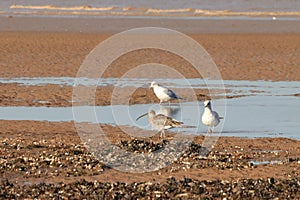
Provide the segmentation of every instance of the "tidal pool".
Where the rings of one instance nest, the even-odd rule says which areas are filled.
[[[170,107],[168,104],[161,106],[157,104],[116,105],[106,106],[94,106],[56,107],[0,107],[0,120],[19,120],[54,121],[58,122],[67,121],[83,122],[109,124],[116,126],[120,125],[124,126],[137,127],[148,130],[152,129],[146,116],[138,121],[134,120],[142,114],[146,113],[149,109],[153,109],[158,113],[162,113],[184,122],[185,127],[181,128],[171,129],[170,131],[201,135],[207,133],[207,128],[201,122],[201,117],[203,110],[203,102],[183,102],[185,103],[173,104]],[[227,104],[224,104],[224,100],[216,100],[212,102],[213,109],[219,112],[219,115],[225,117],[216,128],[214,134],[224,136],[249,137],[249,138],[264,137],[284,137],[296,139],[300,140],[300,102],[299,97],[289,96],[248,96],[240,98],[227,99]]]

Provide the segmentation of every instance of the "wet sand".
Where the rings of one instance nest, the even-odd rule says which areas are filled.
[[[76,98],[77,102],[72,102],[73,94],[73,87],[69,86],[51,85],[50,84],[42,86],[29,86],[14,84],[2,84],[0,88],[2,92],[0,95],[0,106],[56,106],[60,106],[58,107],[67,106],[89,105],[104,106],[111,105],[111,100],[115,104],[142,104],[159,103],[159,101],[152,90],[148,88],[141,88],[125,87],[121,89],[117,89],[112,86],[97,87],[95,95],[95,99],[89,98],[88,102],[84,97]],[[182,98],[185,98],[180,102],[200,100],[209,99],[208,90],[195,89],[187,92],[186,89],[174,88],[174,92],[180,93]],[[77,88],[81,95],[93,97],[93,93],[88,93],[87,87],[83,86]],[[171,102],[179,102],[175,100]],[[227,98],[231,98],[229,95]]]
[[[32,31],[45,32],[77,32],[88,33],[92,32],[97,33],[115,33],[138,27],[163,27],[189,34],[195,33],[236,34],[261,34],[266,33],[277,34],[281,33],[285,34],[300,33],[300,29],[298,17],[296,19],[292,19],[288,16],[284,17],[280,17],[276,20],[272,20],[272,16],[256,17],[247,16],[225,17],[218,16],[216,17],[178,17],[155,17],[129,16],[125,17],[121,16],[88,17],[83,16],[78,18],[68,17],[62,17],[58,20],[53,16],[47,16],[13,15],[4,16],[4,15],[0,17],[2,24],[0,27],[0,31],[24,31],[28,32]]]

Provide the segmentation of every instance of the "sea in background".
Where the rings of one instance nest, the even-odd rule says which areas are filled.
[[[163,16],[184,17],[207,16],[217,16],[222,17],[226,16],[237,17],[245,16],[258,17],[283,17],[296,18],[300,17],[300,1],[294,0],[210,0],[194,0],[184,1],[174,0],[158,1],[148,0],[136,1],[138,0],[131,1],[127,0],[123,1],[118,1],[114,0],[110,1],[86,0],[88,1],[74,0],[48,0],[44,1],[36,0],[17,0],[13,1],[0,1],[0,14],[11,15],[50,15],[73,16],[85,15],[86,16]]]
[[[300,1],[294,0],[255,0],[251,1],[245,0],[200,0],[180,1],[176,0],[158,1],[148,1],[144,0],[140,1],[118,1],[116,0],[108,1],[86,0],[88,1],[74,0],[48,0],[44,1],[36,0],[17,0],[13,1],[0,1],[0,31],[23,31],[88,32],[115,33],[138,27],[162,27],[175,30],[189,34],[194,33],[267,33],[300,33]]]

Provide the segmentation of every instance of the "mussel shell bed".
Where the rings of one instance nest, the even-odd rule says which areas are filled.
[[[199,181],[187,178],[181,180],[177,180],[174,178],[170,178],[164,183],[135,182],[128,184],[118,182],[114,183],[93,181],[93,182],[82,180],[76,182],[70,183],[47,184],[43,183],[31,185],[21,186],[15,185],[7,180],[2,181],[0,187],[0,197],[4,199],[21,199],[26,198],[57,199],[61,198],[76,199],[88,198],[89,199],[105,199],[150,198],[157,198],[161,199],[170,198],[189,198],[206,197],[209,199],[220,198],[239,199],[264,198],[262,199],[284,198],[298,199],[300,194],[299,191],[300,177],[287,180],[282,180],[274,178],[262,179],[244,179],[236,181],[223,181],[219,180],[209,181]]]
[[[21,174],[24,179],[29,181],[25,183],[17,183],[7,178],[0,178],[0,199],[57,199],[61,198],[70,199],[169,199],[191,199],[199,197],[203,197],[207,199],[223,198],[230,199],[249,199],[253,198],[264,199],[288,198],[295,199],[299,199],[300,195],[300,178],[296,171],[294,176],[286,179],[282,179],[274,177],[254,179],[216,180],[207,181],[188,178],[177,179],[170,177],[164,182],[151,181],[149,182],[132,182],[128,183],[120,182],[104,182],[87,180],[81,177],[100,175],[110,168],[97,159],[82,145],[62,143],[51,143],[42,140],[26,143],[22,140],[5,138],[1,140],[0,147],[1,151],[0,168],[0,174],[10,173],[12,174],[16,173]],[[220,172],[225,169],[238,170],[243,170],[258,167],[249,161],[255,156],[279,153],[277,152],[260,152],[255,155],[244,154],[242,148],[235,146],[233,152],[212,150],[210,152],[199,144],[192,142],[189,146],[186,151],[182,152],[179,158],[163,169],[161,173],[181,171],[192,168],[199,170],[212,167],[220,170]],[[134,139],[130,140],[121,140],[116,146],[130,152],[141,154],[147,154],[158,151],[168,145],[170,141],[162,140],[156,142],[139,139]],[[71,182],[48,183],[41,181],[32,182],[29,180],[45,180],[54,176],[59,177],[63,180],[73,177],[75,181]],[[299,163],[299,158],[292,158],[282,162],[293,163]],[[113,155],[111,157],[120,161],[124,158]],[[166,154],[172,153],[173,149],[169,149]],[[133,164],[141,161],[132,160]]]

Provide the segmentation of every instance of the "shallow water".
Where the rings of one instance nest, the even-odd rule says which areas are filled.
[[[237,0],[234,1],[230,0],[196,0],[182,1],[166,0],[162,2],[158,1],[148,0],[121,0],[123,1],[115,0],[106,1],[92,0],[86,0],[83,4],[82,0],[46,0],[42,1],[38,0],[15,0],[13,1],[1,1],[1,6],[6,7],[15,4],[19,5],[36,6],[49,5],[53,5],[61,7],[73,7],[87,5],[91,7],[108,7],[112,6],[117,7],[130,7],[145,8],[168,9],[175,9],[194,8],[216,10],[223,10],[246,11],[299,11],[297,5],[300,5],[298,1],[292,0],[251,0],[253,1]]]
[[[277,164],[281,164],[285,162],[285,160],[273,160],[271,161],[251,161],[249,162],[253,165],[264,165],[271,164],[272,165]]]
[[[216,80],[209,80],[209,82],[210,89],[220,89],[220,85],[224,84],[224,87],[230,91],[226,95],[232,96],[249,95],[265,96],[274,95],[292,95],[300,93],[300,81],[281,81],[277,82],[267,81],[250,81],[244,80],[240,81],[234,80],[224,80],[220,81]],[[154,79],[150,79],[132,78],[131,79],[125,78],[111,78],[91,79],[85,78],[63,77],[37,77],[31,78],[22,77],[18,78],[0,78],[0,84],[11,83],[15,83],[25,85],[41,85],[54,84],[70,86],[78,85],[91,86],[106,86],[111,85],[117,87],[124,87],[128,86],[135,87],[150,87],[150,82]],[[156,79],[157,82],[169,87],[174,88],[184,88],[207,89],[207,85],[206,83],[208,80],[202,79]],[[225,94],[218,94],[222,96]]]
[[[11,120],[64,121],[69,121],[97,123],[105,123],[115,125],[122,125],[151,130],[147,117],[142,118],[138,122],[134,121],[137,117],[151,109],[170,116],[185,123],[185,127],[181,128],[171,129],[171,131],[177,132],[177,131],[190,134],[206,134],[207,128],[200,121],[200,117],[203,111],[202,102],[187,102],[170,106],[162,106],[150,104],[143,104],[127,106],[125,105],[103,106],[91,107],[93,106],[85,106],[73,107],[76,118],[73,118],[72,107],[0,107],[0,120]],[[287,96],[249,96],[245,97],[237,98],[227,100],[226,114],[224,107],[224,100],[215,100],[213,103],[213,109],[219,112],[224,118],[215,130],[216,136],[220,132],[222,136],[231,136],[255,138],[258,137],[284,137],[296,139],[300,140],[300,104],[299,97]]]

